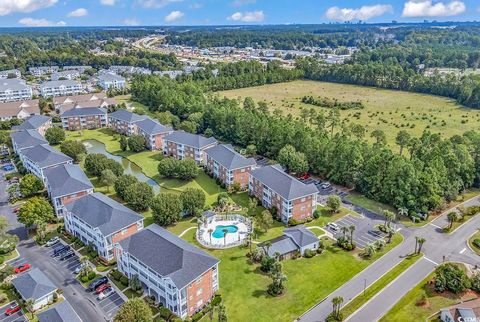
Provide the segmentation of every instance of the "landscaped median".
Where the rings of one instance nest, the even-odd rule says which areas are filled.
[[[468,242],[469,246],[473,251],[479,255],[480,255],[480,230],[479,230],[469,238]]]
[[[348,303],[342,308],[341,313],[345,319],[356,311],[371,299],[389,284],[414,264],[418,260],[423,257],[423,254],[415,254],[407,257],[376,281],[367,288],[364,293],[360,294]]]

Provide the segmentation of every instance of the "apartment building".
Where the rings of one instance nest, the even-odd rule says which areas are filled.
[[[101,259],[108,262],[114,258],[113,245],[143,229],[143,217],[130,209],[100,193],[92,193],[84,196],[67,204],[63,212],[65,221],[65,229],[71,234],[77,237],[85,244],[92,244],[96,249]]]
[[[61,217],[63,216],[64,206],[88,194],[93,193],[94,188],[87,176],[85,174],[78,165],[72,164],[61,164],[63,165],[53,167],[45,170],[44,174],[45,176],[45,186],[52,201],[56,215]]]
[[[108,125],[116,132],[129,136],[138,133],[137,130],[136,124],[141,121],[147,119],[147,116],[143,115],[139,115],[128,111],[123,109],[118,110],[108,114]]]
[[[57,72],[58,72],[59,68],[58,66],[43,66],[39,67],[30,67],[29,69],[29,73],[36,77],[39,77],[47,74],[51,74]]]
[[[24,166],[27,170],[41,179],[45,182],[45,170],[54,167],[64,164],[73,164],[73,159],[59,151],[53,148],[47,144],[42,145],[38,145],[30,148],[26,148],[21,151],[20,156]]]
[[[212,137],[208,138],[203,136],[182,131],[176,131],[164,137],[164,154],[180,159],[189,158],[194,159],[199,164],[205,162],[205,150],[214,146],[217,144],[217,140]]]
[[[259,199],[264,207],[269,208],[273,207],[276,208],[278,217],[286,224],[291,219],[302,221],[312,216],[316,208],[317,202],[318,190],[314,184],[305,184],[284,172],[280,165],[271,165],[256,169],[251,172],[249,186],[249,194],[254,196]]]
[[[106,127],[108,123],[107,114],[107,109],[100,107],[83,107],[79,104],[77,107],[69,110],[61,114],[62,125],[63,129],[68,130],[94,129],[99,128]],[[93,102],[95,106],[97,102]]]
[[[141,67],[129,66],[113,65],[109,67],[109,72],[117,74],[121,74],[119,73],[132,75],[135,74],[140,74],[149,75],[153,73],[150,69]]]
[[[51,76],[51,80],[53,81],[64,80],[72,80],[76,79],[80,77],[80,72],[77,70],[66,70],[58,72],[52,74]]]
[[[136,129],[137,134],[144,135],[147,145],[150,150],[163,150],[163,138],[167,135],[173,133],[173,129],[171,127],[162,125],[158,122],[147,117],[143,120],[139,121],[135,123]]]
[[[0,102],[7,102],[25,100],[31,100],[33,93],[32,88],[26,84],[24,80],[18,79],[0,79]]]
[[[113,89],[116,90],[123,90],[126,86],[126,82],[125,78],[119,75],[112,73],[105,72],[103,73],[99,73],[97,77],[98,81],[97,85],[101,87],[105,90]]]
[[[10,136],[12,141],[12,145],[13,149],[16,154],[20,154],[24,149],[31,148],[38,145],[44,145],[48,143],[41,134],[35,130],[23,130],[21,131],[14,132],[10,134]]]
[[[16,101],[0,103],[0,120],[4,121],[16,118],[21,119],[25,119],[31,116],[40,114],[39,101],[38,99],[36,100]]]
[[[83,88],[80,82],[72,80],[58,80],[56,81],[48,81],[43,83],[40,87],[40,92],[43,97],[52,97],[70,95],[76,95],[82,92]]]
[[[65,66],[64,65],[63,70],[76,70],[81,74],[83,74],[86,70],[91,69],[92,69],[92,66],[85,65],[81,65],[75,66],[77,65],[73,65],[71,66]]]
[[[214,177],[219,178],[221,182],[228,186],[234,183],[238,183],[242,189],[247,188],[249,183],[250,173],[256,166],[256,161],[252,158],[247,158],[235,151],[232,145],[228,144],[222,144],[211,147],[205,150],[206,161],[205,164],[208,171],[212,173]]]
[[[97,108],[101,107],[105,108],[112,105],[117,105],[116,100],[112,98],[108,98],[105,92],[101,92],[97,93],[83,94],[78,95],[54,97],[53,102],[55,109],[59,114],[74,108],[97,107]]]
[[[182,319],[192,316],[210,302],[219,287],[218,276],[218,266],[219,260],[199,248],[192,245],[156,224],[152,224],[143,230],[115,244],[115,254],[119,270],[128,277],[138,276],[147,293]]]
[[[14,76],[14,78],[21,78],[21,74],[20,70],[16,69],[12,69],[10,70],[6,70],[0,71],[0,79],[6,79],[10,77]]]
[[[52,127],[52,122],[51,118],[45,115],[34,115],[27,117],[22,124],[15,126],[11,127],[13,131],[31,130],[35,130],[38,131],[43,137],[45,134],[46,130]],[[38,106],[38,99],[37,101],[37,108]],[[2,108],[0,103],[0,109]]]

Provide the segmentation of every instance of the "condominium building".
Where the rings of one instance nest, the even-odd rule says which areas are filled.
[[[6,102],[0,103],[0,120],[3,121],[12,119],[16,118],[21,119],[25,119],[31,116],[40,114],[39,101],[38,99],[34,100],[18,101]]]
[[[219,178],[224,184],[228,186],[238,182],[241,188],[247,188],[249,183],[250,173],[256,166],[256,161],[252,158],[247,158],[235,151],[232,145],[228,144],[222,144],[211,147],[205,150],[206,159],[205,163],[208,171],[212,173],[214,177]]]
[[[128,277],[138,276],[146,292],[164,306],[183,319],[190,317],[207,305],[211,300],[219,287],[218,276],[218,266],[219,260],[197,247],[189,243],[156,224],[152,224],[143,230],[115,244],[115,254],[119,270]]]
[[[94,129],[99,128],[106,127],[108,123],[107,114],[107,109],[100,107],[81,107],[79,104],[79,107],[68,110],[61,114],[62,125],[63,129],[68,130]]]
[[[0,102],[7,102],[23,100],[31,100],[33,93],[32,88],[26,84],[22,79],[0,79]]]
[[[103,107],[105,108],[112,105],[117,105],[116,100],[112,98],[108,98],[105,92],[101,92],[97,93],[83,94],[79,95],[67,96],[54,97],[53,102],[55,109],[59,114],[74,108],[95,107]]]
[[[108,125],[116,132],[129,136],[137,133],[137,129],[136,124],[141,121],[147,119],[147,116],[143,115],[139,115],[128,111],[123,109],[118,110],[108,114]]]
[[[182,131],[176,131],[164,137],[164,154],[180,159],[190,158],[195,160],[199,164],[205,162],[205,150],[214,146],[217,144],[217,140],[212,137],[208,138],[203,136]]]
[[[6,70],[0,71],[0,79],[15,78],[21,78],[21,74],[20,70],[16,69],[12,69],[10,70]],[[13,76],[15,77],[12,77]]]
[[[254,196],[260,200],[262,205],[267,208],[276,207],[278,217],[286,224],[291,219],[302,221],[312,216],[316,208],[317,202],[318,190],[314,184],[305,184],[284,172],[279,165],[271,165],[256,169],[251,172],[249,186],[249,194]]]
[[[62,164],[62,165],[47,169],[44,173],[45,177],[45,186],[52,201],[56,215],[59,216],[63,216],[64,206],[88,194],[93,193],[94,188],[87,176],[85,174],[78,165],[72,164]]]
[[[137,134],[143,135],[146,141],[147,147],[152,150],[163,150],[163,138],[167,135],[173,133],[173,129],[171,127],[162,125],[158,122],[147,117],[143,120],[139,121],[135,123],[136,127]]]
[[[113,89],[116,90],[122,90],[126,87],[126,82],[125,78],[119,75],[112,73],[107,73],[99,73],[97,77],[98,81],[98,86],[102,87],[105,90]]]
[[[120,74],[120,73],[132,75],[135,74],[141,74],[148,75],[152,74],[151,70],[147,68],[131,66],[130,66],[111,65],[113,66],[110,66],[109,71],[116,74]]]
[[[27,117],[22,124],[15,126],[12,127],[12,130],[16,131],[27,130],[37,130],[43,137],[45,134],[46,130],[52,127],[52,119],[49,117],[45,115],[34,115]],[[0,103],[0,109],[2,108]],[[38,103],[37,101],[37,105],[38,107]]]
[[[74,66],[65,66],[64,65],[63,70],[76,70],[80,73],[83,74],[86,70],[91,69],[92,69],[92,67],[87,65],[81,65],[77,66],[73,65]]]
[[[56,81],[48,81],[43,83],[40,87],[41,95],[44,97],[50,97],[70,95],[76,95],[82,92],[83,90],[81,83],[77,81],[71,80],[60,80]]]
[[[16,154],[20,154],[22,150],[33,147],[39,145],[44,145],[48,143],[40,133],[35,130],[23,130],[11,133],[10,135],[12,142],[13,149]]]
[[[100,193],[92,193],[84,196],[66,205],[64,210],[65,228],[69,233],[77,237],[85,244],[92,244],[98,252],[100,258],[106,261],[110,261],[114,258],[113,245],[143,229],[143,217],[135,212],[112,199]]]
[[[42,66],[38,67],[30,67],[28,72],[34,76],[39,77],[47,74],[51,74],[57,72],[58,72],[59,68],[58,66]]]
[[[80,77],[80,72],[77,70],[66,70],[58,72],[52,74],[51,76],[51,80],[53,81],[62,80],[72,80],[76,79]]]
[[[37,176],[45,182],[45,171],[50,168],[62,165],[63,164],[72,164],[74,159],[53,148],[47,144],[43,145],[39,145],[29,148],[23,149],[20,154],[20,159],[21,159],[26,170]]]

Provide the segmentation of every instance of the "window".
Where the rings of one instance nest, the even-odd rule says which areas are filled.
[[[197,303],[197,308],[198,308],[202,307],[203,304],[203,300],[199,300]]]
[[[199,288],[196,293],[197,296],[201,295],[203,292],[203,288]]]

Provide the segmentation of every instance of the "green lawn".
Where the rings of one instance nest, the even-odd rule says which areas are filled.
[[[138,293],[130,289],[129,289],[125,291],[123,291],[123,292],[127,298],[132,299],[132,298],[141,297],[142,295],[143,294],[138,294]]]
[[[419,259],[424,256],[422,254],[420,255],[410,256],[406,258],[389,271],[378,280],[367,288],[364,293],[361,294],[356,297],[346,305],[345,305],[341,311],[344,318],[349,316],[357,310],[391,282],[411,266]]]
[[[287,292],[282,296],[273,298],[267,294],[266,290],[270,280],[266,275],[261,273],[258,265],[251,264],[246,256],[247,249],[239,247],[223,250],[207,250],[220,260],[220,292],[224,299],[230,321],[268,321],[275,317],[274,321],[292,321],[305,311],[351,278],[402,241],[401,235],[397,234],[393,239],[392,244],[387,245],[384,252],[376,254],[371,260],[360,259],[357,252],[346,252],[330,244],[326,251],[322,254],[309,259],[302,258],[295,260],[289,260],[283,261],[284,271],[288,278],[286,284]],[[197,245],[193,230],[185,234],[182,238]],[[280,230],[278,225],[270,230]],[[274,235],[279,232],[272,233],[269,230],[268,235]]]
[[[472,243],[476,239],[480,239],[480,230],[475,233],[475,234],[470,237],[468,241],[469,245],[473,251],[475,251],[479,256],[480,254],[480,248]]]
[[[427,284],[434,276],[434,272],[424,280],[402,298],[380,321],[383,322],[393,322],[416,321],[424,321],[429,317],[437,312],[442,308],[457,304],[461,301],[460,296],[451,293],[441,294],[437,294],[431,285]],[[427,305],[417,305],[424,295],[426,295],[427,301]]]

